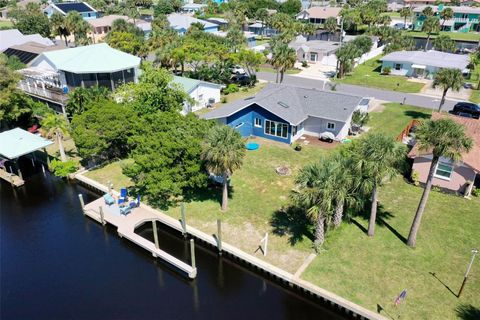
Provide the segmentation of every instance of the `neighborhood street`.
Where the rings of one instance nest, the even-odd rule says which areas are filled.
[[[426,96],[419,94],[412,94],[379,89],[345,84],[336,84],[336,92],[367,97],[373,97],[377,99],[392,102],[398,102],[430,109],[437,109],[439,104],[440,98]],[[325,81],[289,75],[285,74],[283,83],[285,84],[302,87],[311,88],[322,89]],[[276,77],[275,73],[265,72],[257,72],[257,79],[274,82]],[[444,111],[451,110],[457,101],[447,99],[443,108]],[[330,90],[328,82],[325,87],[325,90]]]

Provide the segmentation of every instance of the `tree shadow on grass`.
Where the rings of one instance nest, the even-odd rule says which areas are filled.
[[[222,202],[223,186],[218,184],[211,184],[211,183],[204,187],[188,191],[184,194],[184,198],[185,202],[201,202],[208,201],[212,200],[221,205]],[[229,200],[233,198],[235,192],[234,187],[230,185],[228,188],[228,198]]]
[[[458,318],[465,320],[476,320],[480,319],[480,309],[470,304],[462,304],[456,307],[455,311],[456,313]]]
[[[406,110],[404,113],[404,115],[412,118],[413,119],[428,119],[432,116],[426,112],[422,112],[410,110]]]
[[[288,207],[279,209],[273,215],[270,221],[270,225],[274,228],[273,229],[274,234],[281,236],[289,235],[289,242],[292,246],[299,242],[303,241],[305,237],[314,242],[314,235],[311,230],[312,222],[302,209],[292,206]]]
[[[390,212],[386,210],[381,204],[378,204],[377,210],[376,225],[380,227],[385,227],[401,241],[406,244],[408,240],[400,233],[390,224],[386,221],[390,219],[395,216]],[[370,217],[370,205],[366,205],[363,209],[358,211],[355,215],[363,220],[368,221]],[[354,218],[351,218],[350,221],[352,223],[356,226],[363,232],[367,234],[368,230]]]

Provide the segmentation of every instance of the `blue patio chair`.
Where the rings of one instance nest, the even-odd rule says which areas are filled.
[[[118,200],[118,204],[121,204],[126,202],[127,200],[127,189],[125,188],[121,188],[120,191],[120,195]]]
[[[124,215],[126,215],[132,211],[130,210],[132,210],[130,206],[120,206],[119,209],[120,209],[120,213]]]
[[[106,204],[109,205],[109,206],[114,204],[115,202],[114,198],[110,194],[106,193],[103,197]]]
[[[140,206],[140,195],[137,195],[137,198],[129,204],[131,208],[135,208]]]

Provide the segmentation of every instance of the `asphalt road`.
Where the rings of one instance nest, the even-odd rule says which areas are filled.
[[[336,84],[336,92],[367,97],[373,97],[377,99],[392,102],[403,103],[429,109],[438,109],[440,98],[425,96],[418,94],[411,94],[386,90],[372,88],[345,84]],[[308,88],[314,88],[322,90],[324,87],[324,81],[307,78],[298,77],[298,76],[285,75],[283,83],[285,84]],[[274,82],[275,80],[275,73],[264,72],[260,72],[256,74],[258,79]],[[451,110],[458,101],[447,99],[442,109],[445,111]],[[329,84],[327,84],[324,90],[330,90]]]

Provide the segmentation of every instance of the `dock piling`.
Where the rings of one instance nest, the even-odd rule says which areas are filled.
[[[99,212],[102,225],[105,226],[106,223],[105,222],[103,208],[102,206],[99,206]]]
[[[194,239],[190,239],[191,258],[191,260],[192,268],[196,269],[195,252],[195,248]]]
[[[46,175],[46,172],[44,164],[43,163],[41,164],[42,168],[43,174]]]
[[[85,206],[83,196],[82,194],[78,194],[78,195],[80,202],[83,213],[85,214],[84,209]]]
[[[183,232],[182,233],[185,238],[187,237],[186,220],[185,206],[183,202],[181,204],[181,216],[182,228]]]
[[[152,229],[153,227],[154,240],[156,249],[159,249],[158,231],[157,229],[156,220],[152,220]]]
[[[33,158],[31,158],[32,166],[35,167],[35,162]]]
[[[217,245],[219,253],[220,255],[222,252],[222,243],[221,226],[221,219],[217,219]]]
[[[18,176],[19,176],[21,180],[23,180],[23,176],[20,169],[18,169]]]

